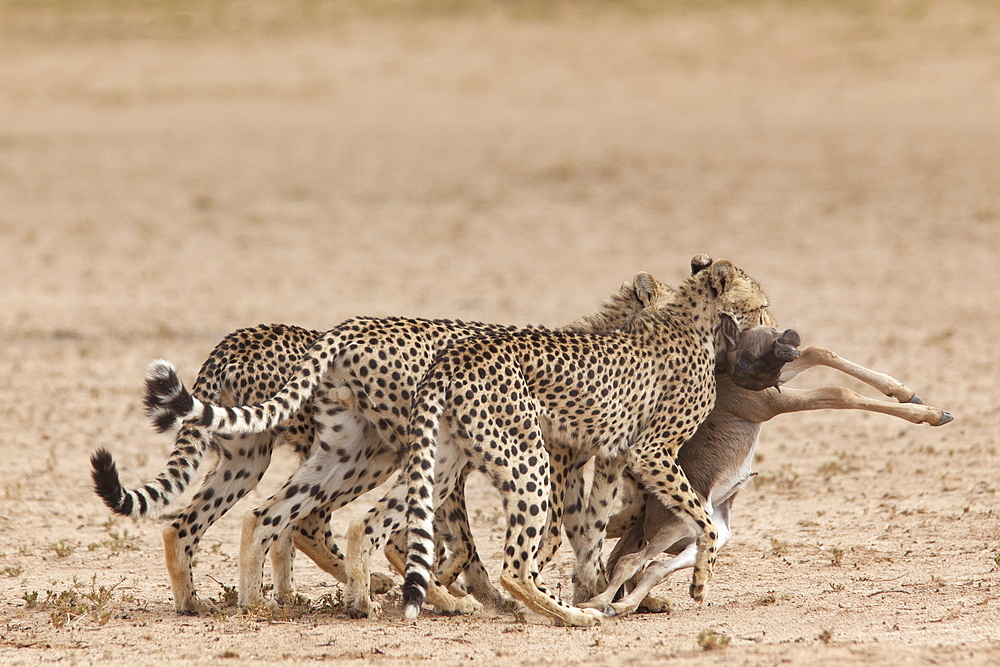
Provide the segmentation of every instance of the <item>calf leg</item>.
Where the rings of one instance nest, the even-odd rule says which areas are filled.
[[[678,570],[695,565],[697,556],[697,544],[691,542],[678,555],[668,561],[654,561],[645,568],[639,581],[630,593],[617,602],[610,603],[604,610],[609,615],[620,615],[633,612],[643,603],[651,589],[663,581],[672,573]],[[731,538],[730,517],[730,509],[732,498],[723,501],[713,514],[713,520],[718,529],[717,549],[721,549]],[[672,535],[663,537],[664,541],[671,539],[679,533],[675,528]]]
[[[609,583],[603,592],[581,605],[606,611],[618,592],[644,565],[683,538],[689,538],[695,536],[687,522],[674,513],[670,513],[655,535],[644,547],[640,546],[634,549],[628,548],[641,540],[642,524],[635,525],[622,539],[627,541],[625,545],[616,545],[616,550],[621,552],[613,568]],[[643,600],[644,595],[639,597],[639,601]]]
[[[685,474],[677,463],[677,453],[684,442],[666,442],[654,440],[635,447],[629,451],[630,467],[642,485],[669,508],[688,518],[697,527],[697,554],[693,569],[692,583],[689,592],[691,597],[699,602],[703,600],[708,583],[711,579],[717,552],[717,529],[702,502],[692,488]]]
[[[851,409],[882,413],[918,424],[925,423],[935,426],[945,425],[954,419],[951,414],[929,405],[913,403],[895,403],[866,397],[846,388],[832,386],[814,389],[804,389],[784,388],[779,392],[760,392],[760,397],[766,404],[771,417],[788,412],[827,409]],[[762,418],[760,422],[768,420]]]
[[[783,366],[780,377],[780,382],[786,382],[805,370],[819,365],[830,367],[856,378],[902,403],[922,403],[921,399],[913,391],[891,376],[870,369],[842,358],[829,349],[813,346],[802,351],[799,357]]]

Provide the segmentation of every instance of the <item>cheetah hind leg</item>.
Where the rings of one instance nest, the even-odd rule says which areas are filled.
[[[333,576],[341,583],[345,583],[347,579],[343,555],[328,535],[328,514],[322,511],[318,511],[309,515],[294,526],[294,545],[324,571]],[[394,585],[393,578],[388,574],[373,571],[370,576],[371,591],[375,594],[386,594]],[[319,536],[323,536],[325,540],[321,540]]]
[[[345,589],[345,600],[349,616],[353,618],[377,618],[381,616],[382,608],[380,604],[372,598],[371,592],[370,569],[370,557],[367,549],[363,547],[365,541],[364,537],[365,525],[364,520],[354,520],[349,526],[347,534],[347,552],[345,560],[345,570],[347,577]]]
[[[169,525],[163,530],[164,550],[167,570],[171,585],[177,613],[184,615],[208,615],[213,613],[217,610],[215,606],[199,598],[195,590],[190,557],[185,553],[183,544],[178,538],[178,527],[175,523]]]
[[[485,568],[478,555],[474,554],[462,575],[465,587],[474,597],[485,605],[490,605],[501,611],[513,613],[521,607],[521,603],[514,599],[505,595],[493,585]]]
[[[295,589],[293,574],[294,558],[295,553],[292,534],[292,530],[285,530],[278,537],[273,544],[269,552],[272,568],[272,579],[274,587],[274,598],[280,604],[306,604],[310,601],[303,595],[298,594]]]
[[[554,620],[557,625],[579,627],[589,627],[599,624],[605,615],[600,610],[574,607],[558,602],[535,585],[530,584],[520,577],[516,577],[506,572],[501,577],[501,585],[530,609],[535,612]]]
[[[444,548],[437,549],[438,561],[437,582],[447,587],[453,596],[460,598],[469,594],[485,605],[491,605],[502,611],[515,611],[520,604],[506,596],[494,587],[477,552],[470,528],[465,505],[464,490],[470,467],[465,467],[450,493],[435,514],[435,535],[451,535],[452,539],[443,541],[449,548],[446,553]],[[461,584],[456,581],[460,576],[464,580]],[[439,520],[443,525],[438,528]]]

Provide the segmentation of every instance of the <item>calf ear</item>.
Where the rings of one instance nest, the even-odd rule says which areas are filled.
[[[648,272],[638,272],[633,280],[633,283],[637,297],[644,307],[648,307],[656,301],[658,293],[658,283]]]
[[[711,264],[709,284],[716,297],[726,292],[732,284],[736,273],[734,265],[727,260],[721,259],[715,261]]]
[[[720,322],[718,329],[727,348],[731,349],[735,349],[737,342],[737,338],[739,334],[739,324],[735,317],[728,313],[722,313],[720,316]]]
[[[801,353],[797,346],[800,344],[800,337],[793,329],[786,329],[774,344],[773,351],[776,358],[783,362],[790,362],[799,357]]]
[[[799,335],[794,329],[786,329],[781,335],[778,340],[778,342],[797,347],[802,343]]]
[[[692,258],[691,263],[691,271],[693,276],[711,265],[712,261],[711,257],[705,253],[699,253]]]

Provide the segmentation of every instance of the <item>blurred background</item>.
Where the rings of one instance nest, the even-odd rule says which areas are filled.
[[[792,415],[765,429],[759,484],[740,508],[741,540],[723,555],[718,591],[722,611],[764,568],[796,590],[795,604],[776,604],[773,637],[789,639],[816,589],[805,577],[830,578],[829,557],[802,544],[840,545],[856,565],[852,544],[914,554],[903,581],[926,581],[929,572],[984,576],[996,547],[996,468],[1000,434],[1000,358],[992,344],[1000,335],[1000,104],[1000,4],[989,0],[623,0],[613,1],[335,0],[0,0],[0,455],[8,464],[0,480],[0,552],[22,553],[21,588],[93,571],[93,553],[43,564],[47,539],[91,540],[108,515],[89,489],[86,456],[99,445],[113,450],[131,484],[158,472],[170,445],[153,438],[139,407],[143,368],[155,356],[174,360],[189,383],[214,345],[229,331],[265,321],[325,329],[356,314],[425,316],[556,325],[578,318],[641,269],[676,285],[698,251],[732,259],[764,285],[780,325],[797,327],[805,345],[820,344],[898,377],[958,419],[943,429],[918,428],[882,416]],[[133,525],[143,551],[107,565],[137,571],[140,595],[164,618],[172,618],[155,522]],[[202,561],[223,582],[234,583],[239,515],[265,498],[296,463],[287,455],[252,498],[213,528],[221,547]],[[946,617],[935,642],[976,639],[991,626],[966,612],[996,613],[953,587],[947,599],[907,599]],[[882,602],[844,574],[834,601],[859,609]],[[871,638],[882,626],[867,616],[834,635]],[[786,543],[789,564],[821,561],[819,570],[772,564],[775,538]],[[884,527],[902,521],[906,538]]]
[[[975,308],[992,280],[955,289],[948,277],[997,260],[1000,198],[1000,10],[990,2],[681,1],[563,2],[147,2],[4,2],[0,70],[0,230],[7,257],[0,267],[0,330],[110,334],[174,331],[217,334],[270,319],[324,328],[354,313],[446,316],[555,324],[579,315],[639,269],[676,283],[695,251],[732,258],[771,290],[777,316],[814,333],[825,311],[837,307],[836,321],[887,330],[940,325],[899,304],[898,294],[953,308]]]

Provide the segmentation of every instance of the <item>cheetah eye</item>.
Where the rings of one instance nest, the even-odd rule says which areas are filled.
[[[751,363],[748,359],[744,358],[740,358],[737,363],[738,369],[745,370],[751,367]]]

